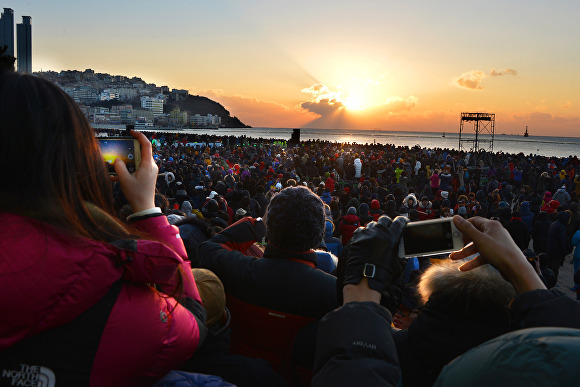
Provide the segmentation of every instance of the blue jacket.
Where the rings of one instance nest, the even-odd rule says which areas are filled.
[[[521,205],[520,209],[522,222],[527,226],[527,230],[530,235],[532,231],[532,230],[534,215],[530,210],[530,203],[526,201],[524,201]]]
[[[338,258],[342,252],[343,247],[341,241],[337,238],[333,236],[334,226],[330,221],[326,221],[325,236],[325,243],[328,250]]]

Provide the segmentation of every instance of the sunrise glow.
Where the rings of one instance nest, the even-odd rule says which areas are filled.
[[[430,131],[457,131],[461,111],[483,111],[496,113],[496,131],[519,134],[528,125],[535,135],[579,136],[580,131],[580,77],[576,74],[580,63],[580,50],[570,50],[580,34],[579,1],[556,6],[549,2],[535,2],[519,8],[507,3],[497,4],[491,29],[488,10],[480,1],[468,0],[460,4],[423,1],[418,4],[392,1],[329,2],[268,2],[261,0],[206,2],[165,2],[162,7],[148,0],[139,3],[114,1],[86,2],[5,0],[3,6],[14,8],[16,21],[23,15],[31,15],[33,26],[33,71],[93,69],[97,72],[140,77],[149,83],[187,90],[192,94],[206,96],[222,104],[243,122],[256,127],[377,128],[385,130]],[[126,18],[137,11],[140,18]],[[159,31],[172,31],[170,38]],[[120,38],[128,44],[113,44]],[[517,55],[513,50],[514,42],[518,42]]]

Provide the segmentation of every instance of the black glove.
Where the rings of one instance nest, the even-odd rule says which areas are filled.
[[[371,222],[363,229],[362,227],[356,230],[351,240],[350,255],[345,265],[343,286],[347,284],[357,284],[366,276],[370,288],[379,292],[384,296],[389,296],[390,285],[399,278],[403,270],[398,254],[399,241],[408,219],[404,217],[397,217],[393,222],[388,216],[384,215],[379,218],[378,222]]]

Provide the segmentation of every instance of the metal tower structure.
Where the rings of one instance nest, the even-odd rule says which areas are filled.
[[[465,112],[461,114],[459,138],[459,150],[466,150],[473,153],[481,151],[493,152],[493,145],[495,125],[495,113],[471,113]],[[468,129],[464,129],[464,123],[468,124],[472,122],[473,126],[474,138],[472,135],[466,136]],[[486,137],[482,137],[483,134]]]

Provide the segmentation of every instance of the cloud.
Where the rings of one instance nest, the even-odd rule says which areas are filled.
[[[304,109],[317,114],[322,115],[327,115],[335,112],[340,109],[344,107],[343,103],[336,100],[330,99],[322,99],[318,101],[303,102],[300,106]]]
[[[492,69],[489,75],[493,77],[501,76],[506,75],[513,75],[513,76],[517,75],[517,71],[513,69],[502,69],[500,70]]]
[[[572,106],[572,102],[570,101],[566,101],[561,107],[561,108],[566,110],[571,108]]]
[[[411,96],[406,98],[398,97],[389,97],[384,105],[381,105],[381,107],[391,113],[410,110],[415,107],[418,101],[418,98],[414,96]]]
[[[482,85],[482,81],[486,78],[486,74],[482,71],[478,70],[471,70],[464,73],[452,82],[459,87],[465,88],[471,90],[480,90],[484,88]]]
[[[334,92],[324,85],[319,83],[307,88],[301,89],[302,93],[310,94],[311,100],[300,104],[300,107],[310,112],[318,114],[322,116],[333,113],[343,108],[344,108],[344,94],[341,92]]]

